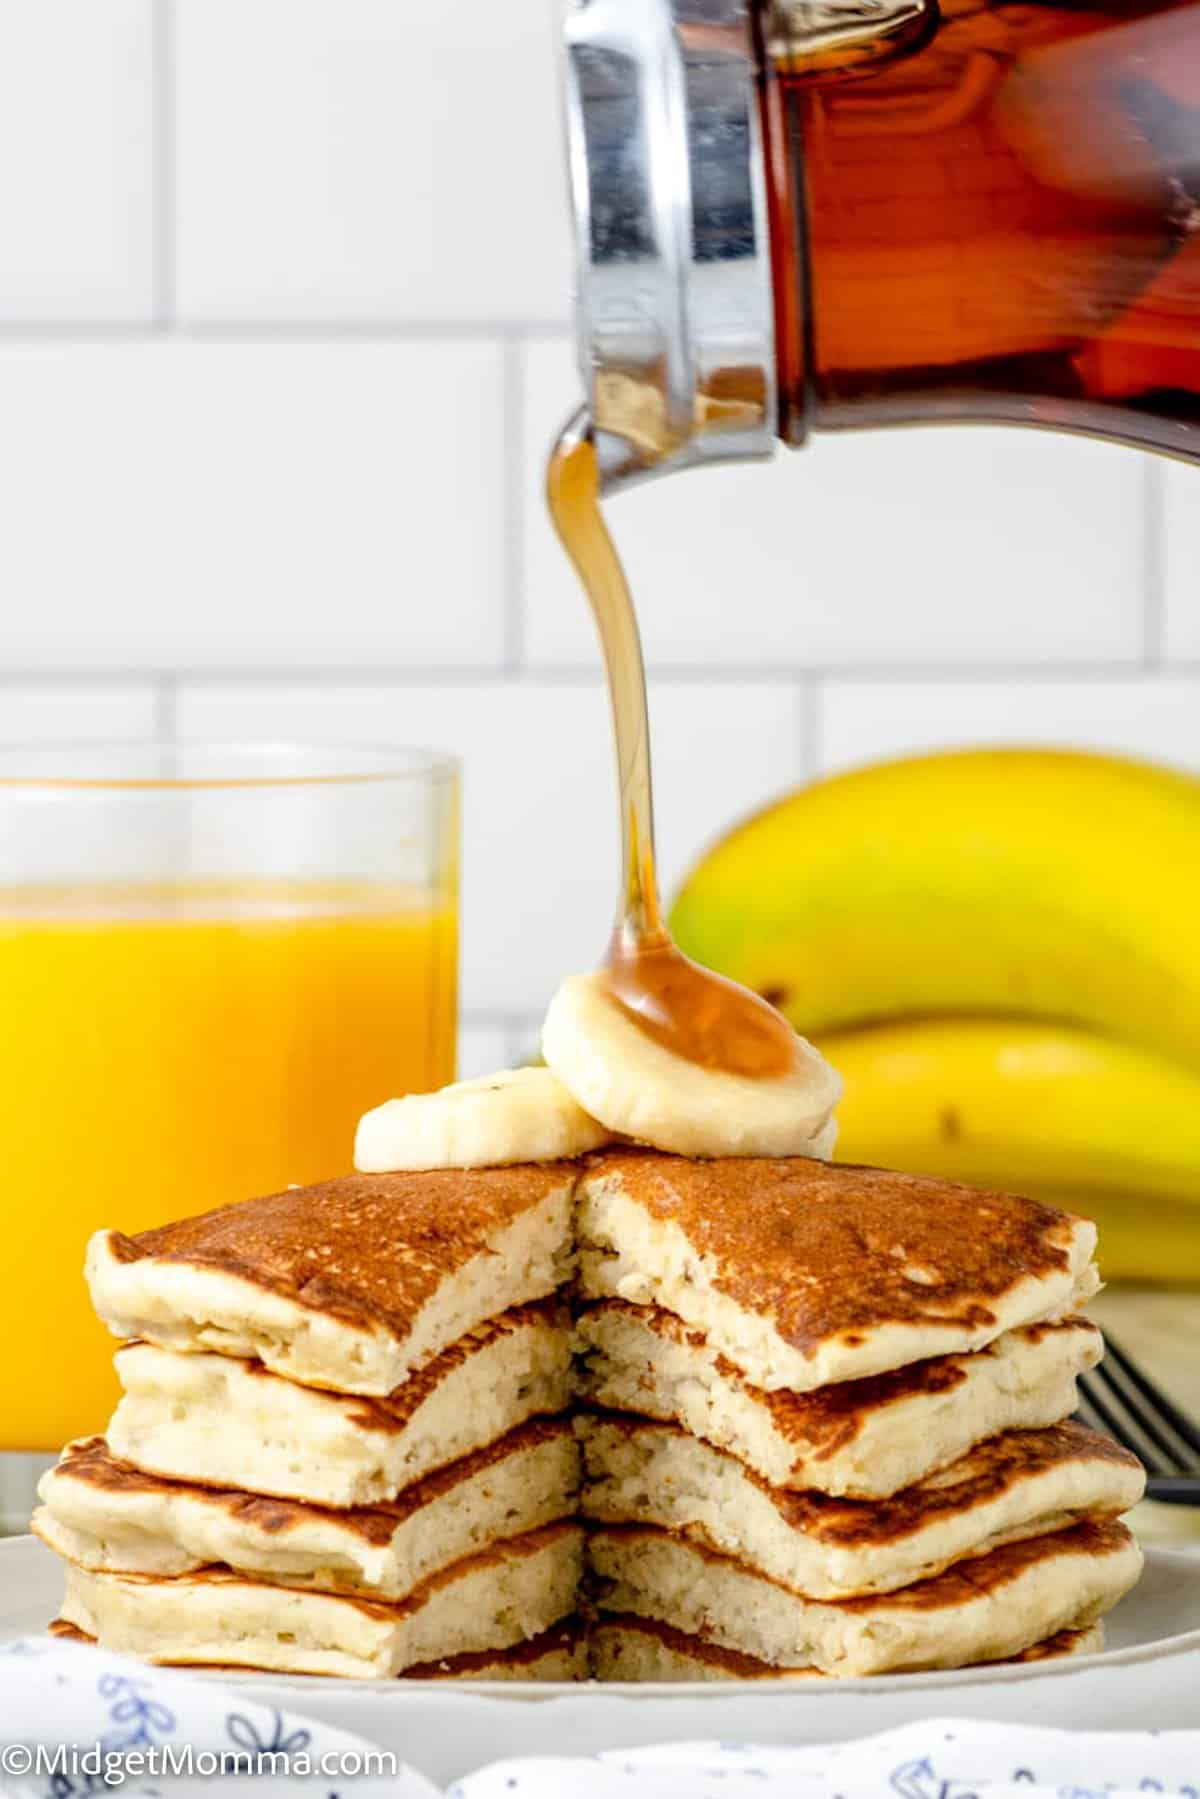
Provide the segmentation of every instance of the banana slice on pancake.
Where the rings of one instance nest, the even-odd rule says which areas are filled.
[[[810,1148],[803,1152],[811,1159],[826,1161],[831,1160],[839,1135],[839,1122],[832,1114],[810,1140]]]
[[[602,974],[582,974],[565,979],[552,1000],[543,1026],[542,1049],[547,1065],[585,1111],[614,1133],[671,1153],[704,1158],[731,1156],[802,1156],[826,1160],[832,1153],[837,1131],[831,1114],[843,1092],[840,1078],[813,1046],[798,1036],[795,1067],[781,1077],[755,1078],[722,1072],[687,1061],[645,1034],[612,996]]]
[[[551,1161],[579,1156],[610,1142],[610,1131],[587,1114],[547,1067],[502,1071],[435,1091],[392,1100],[366,1113],[358,1123],[354,1166],[363,1173],[482,1167]]]

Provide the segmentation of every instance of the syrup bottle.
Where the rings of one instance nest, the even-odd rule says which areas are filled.
[[[634,608],[599,502],[626,481],[706,461],[761,456],[819,430],[932,421],[1001,421],[1087,432],[1200,459],[1200,0],[585,0],[567,0],[567,113],[580,271],[579,332],[588,404],[566,427],[550,459],[549,509],[593,608],[608,676],[619,777],[622,875],[605,976],[613,999],[648,1035],[689,1062],[763,1080],[796,1073],[798,1050],[787,1023],[759,998],[690,963],[670,941],[658,900],[644,670]]]
[[[569,0],[566,17],[568,118],[580,272],[580,339],[603,486],[705,460],[766,454],[821,430],[935,421],[997,421],[1081,431],[1200,460],[1200,5],[1181,0],[839,0]]]

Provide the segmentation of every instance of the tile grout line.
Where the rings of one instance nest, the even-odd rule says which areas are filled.
[[[815,667],[804,672],[835,685],[860,683],[884,686],[945,685],[999,685],[1025,681],[1033,685],[1063,682],[1118,682],[1138,679],[1145,673],[1143,659],[1137,654],[1110,661],[1098,661],[1064,659],[1032,663],[1001,661],[976,664],[844,664]],[[1190,664],[1179,663],[1168,672],[1200,672],[1200,661],[1193,660]]]
[[[442,318],[335,317],[202,320],[194,318],[179,322],[180,336],[205,341],[257,341],[265,338],[301,342],[361,342],[498,341],[518,345],[540,337],[567,337],[571,328],[565,323],[537,319],[520,320],[481,315],[458,320]]]
[[[158,334],[173,330],[177,314],[177,213],[176,22],[174,0],[152,0],[153,62],[153,236],[154,324]]]
[[[155,682],[153,718],[155,739],[162,742],[173,742],[179,739],[178,681],[171,673],[158,676]]]
[[[161,330],[153,318],[132,320],[80,318],[69,319],[21,320],[0,320],[0,345],[18,348],[49,343],[71,343],[85,345],[124,343],[153,343],[161,336]],[[157,278],[152,270],[152,285],[156,285]]]
[[[819,771],[824,728],[825,687],[821,676],[803,676],[796,683],[796,698],[800,780],[807,785],[816,779]]]
[[[1144,537],[1143,550],[1143,665],[1146,670],[1161,671],[1165,659],[1166,645],[1165,535],[1165,470],[1154,456],[1146,456],[1143,467]]]
[[[179,320],[175,313],[175,180],[174,107],[168,102],[162,124],[164,167],[155,170],[156,211],[161,202],[164,213],[161,230],[156,219],[156,287],[162,286],[171,304],[166,324],[182,340],[221,343],[253,343],[276,340],[292,343],[407,343],[480,341],[519,344],[542,337],[566,337],[570,328],[545,320],[514,321],[484,317],[459,321],[428,319],[277,319]],[[163,334],[157,315],[153,321],[96,319],[81,316],[73,319],[0,318],[0,343],[55,341],[150,341]],[[166,44],[155,60],[162,65],[161,81],[168,82],[173,58]],[[157,142],[151,156],[158,157]]]
[[[505,609],[504,630],[504,668],[510,675],[524,670],[526,657],[525,600],[524,460],[525,404],[524,394],[525,364],[523,343],[510,337],[502,345],[501,465],[504,512],[503,600]]]
[[[386,664],[333,667],[262,665],[220,666],[141,665],[96,668],[53,663],[0,667],[0,687],[55,684],[101,686],[169,678],[198,687],[288,686],[305,689],[374,686],[411,688],[431,685],[529,687],[577,686],[592,689],[603,684],[602,671],[581,665],[524,665],[518,670],[493,662],[484,664]],[[1026,681],[1033,685],[1061,682],[1138,682],[1150,671],[1165,684],[1200,678],[1200,658],[1175,658],[1149,670],[1142,659],[1114,663],[1060,662],[1047,664],[947,665],[823,665],[649,664],[649,679],[666,685],[771,687],[809,680],[827,688],[858,683],[901,688],[924,684],[997,685]]]

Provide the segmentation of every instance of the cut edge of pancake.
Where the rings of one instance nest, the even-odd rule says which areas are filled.
[[[144,1574],[170,1578],[219,1563],[258,1580],[396,1601],[455,1563],[577,1513],[579,1455],[571,1423],[567,1418],[533,1420],[485,1449],[427,1477],[393,1506],[341,1510],[168,1481],[135,1469],[112,1456],[100,1438],[69,1446],[62,1461],[44,1476],[31,1530],[64,1559],[94,1572]]]
[[[693,1434],[735,1455],[775,1486],[865,1498],[884,1498],[956,1460],[978,1441],[1006,1430],[1051,1427],[1076,1409],[1078,1375],[1099,1361],[1104,1345],[1098,1327],[1081,1318],[1018,1328],[973,1353],[942,1357],[836,1388],[811,1394],[769,1393],[755,1387],[697,1330],[659,1309],[611,1299],[592,1306],[575,1321],[584,1360],[583,1393],[594,1405],[680,1424]]]
[[[246,1273],[207,1263],[202,1256],[140,1254],[132,1259],[117,1253],[120,1233],[96,1232],[88,1246],[86,1273],[95,1311],[114,1335],[185,1352],[210,1350],[229,1357],[252,1359],[295,1382],[349,1394],[386,1397],[415,1372],[486,1320],[557,1291],[570,1272],[572,1172],[507,1224],[491,1232],[485,1248],[445,1275],[433,1293],[414,1310],[405,1330],[397,1330],[395,1320],[346,1318],[320,1303],[308,1303]]]
[[[775,1666],[811,1665],[837,1678],[864,1678],[886,1673],[967,1666],[1006,1659],[1060,1631],[1087,1628],[1114,1606],[1138,1579],[1143,1558],[1129,1530],[1114,1521],[1083,1523],[1051,1536],[1002,1547],[906,1590],[836,1601],[814,1601],[676,1534],[639,1526],[605,1527],[589,1535],[588,1552],[600,1610],[644,1615]]]
[[[1101,1284],[1093,1261],[1097,1232],[1093,1222],[1046,1208],[1049,1225],[1063,1240],[1054,1246],[1066,1265],[1035,1273],[1020,1273],[974,1309],[975,1317],[937,1316],[931,1308],[916,1322],[884,1319],[869,1328],[836,1331],[800,1348],[785,1335],[767,1307],[751,1311],[723,1288],[721,1263],[697,1245],[677,1218],[658,1219],[625,1183],[620,1155],[594,1157],[579,1184],[576,1207],[581,1292],[589,1299],[620,1298],[665,1309],[701,1331],[757,1387],[798,1393],[882,1373],[919,1361],[983,1348],[1009,1329],[1065,1316],[1092,1297]]]
[[[1144,1492],[1144,1471],[1134,1457],[1101,1435],[1074,1423],[1043,1431],[1013,1432],[977,1446],[955,1464],[887,1501],[872,1503],[781,1493],[726,1452],[708,1446],[678,1426],[617,1415],[594,1414],[577,1422],[587,1468],[581,1502],[584,1517],[602,1524],[643,1524],[686,1537],[808,1598],[837,1600],[905,1588],[1007,1544],[1050,1535],[1088,1518],[1115,1518],[1136,1504]]]
[[[483,1448],[533,1416],[555,1414],[569,1405],[572,1381],[570,1326],[557,1302],[515,1308],[454,1344],[386,1401],[333,1393],[299,1385],[251,1361],[209,1353],[185,1354],[142,1342],[124,1346],[114,1360],[125,1392],[108,1427],[112,1452],[150,1473],[201,1485],[245,1487],[271,1497],[341,1507],[384,1503],[449,1463]]]
[[[829,1679],[812,1666],[781,1668],[646,1617],[630,1614],[602,1614],[591,1627],[589,1654],[592,1678],[616,1684],[753,1681],[794,1681],[823,1682]],[[1106,1640],[1102,1621],[1082,1629],[1062,1631],[1009,1658],[1012,1665],[1071,1658],[1101,1652]]]
[[[577,1524],[563,1522],[500,1545],[440,1573],[399,1604],[265,1583],[217,1568],[172,1578],[96,1573],[69,1563],[61,1619],[112,1649],[158,1663],[236,1667],[359,1678],[390,1678],[408,1668],[463,1655],[506,1650],[540,1635],[574,1612],[581,1573],[583,1532]]]
[[[582,1620],[575,1616],[507,1649],[470,1652],[410,1666],[395,1679],[429,1681],[439,1680],[505,1682],[523,1681],[577,1683],[587,1680],[587,1632]],[[60,1616],[50,1622],[47,1633],[58,1639],[93,1646],[99,1639]],[[245,1674],[254,1672],[271,1673],[279,1670],[253,1669],[247,1663],[232,1667],[227,1663],[190,1663],[190,1667]]]

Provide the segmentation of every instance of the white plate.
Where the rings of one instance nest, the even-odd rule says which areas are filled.
[[[257,1700],[349,1730],[396,1753],[437,1781],[447,1783],[492,1760],[527,1754],[589,1754],[605,1749],[700,1738],[798,1744],[861,1737],[922,1717],[947,1715],[1078,1728],[1176,1728],[1200,1725],[1200,1554],[1150,1548],[1142,1582],[1108,1619],[1108,1647],[1102,1654],[1047,1663],[794,1685],[739,1683],[587,1687],[528,1683],[446,1683],[332,1680],[311,1677],[220,1674],[212,1677],[251,1692]],[[32,1537],[0,1541],[0,1641],[41,1632],[58,1608],[62,1575],[56,1559]]]

